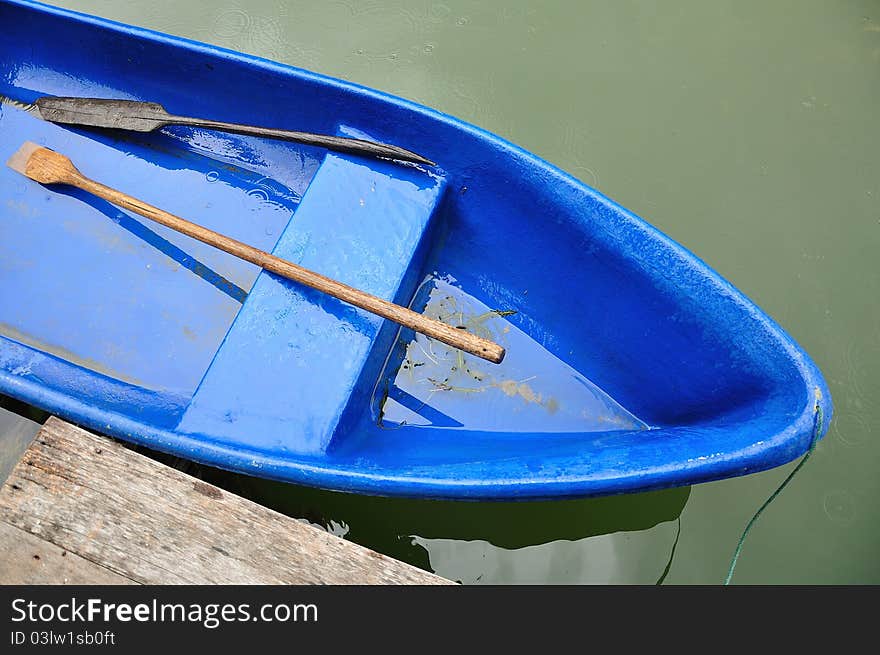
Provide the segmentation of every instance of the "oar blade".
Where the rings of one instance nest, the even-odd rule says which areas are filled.
[[[53,122],[74,125],[145,132],[156,130],[171,123],[170,116],[159,103],[124,100],[71,97],[55,97],[47,96],[39,98],[34,104],[38,107],[41,118]]]
[[[8,167],[37,182],[43,184],[72,183],[81,175],[69,158],[48,148],[32,142],[25,142],[10,158],[6,163]]]
[[[27,175],[27,170],[31,155],[42,147],[38,144],[29,141],[26,142],[7,160],[6,165],[13,170],[23,175]]]

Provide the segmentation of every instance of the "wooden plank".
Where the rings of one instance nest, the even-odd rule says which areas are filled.
[[[217,488],[129,450],[122,445],[51,417],[0,489],[0,521],[54,545],[126,579],[145,584],[452,584],[444,579],[342,539]]]
[[[134,584],[130,580],[29,533],[5,523],[0,522],[0,551],[3,555],[0,559],[0,583],[5,584],[109,584]]]

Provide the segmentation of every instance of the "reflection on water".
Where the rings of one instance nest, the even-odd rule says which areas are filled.
[[[414,542],[429,552],[431,567],[439,575],[468,584],[663,584],[674,559],[681,525],[679,521],[665,522],[637,532],[616,532],[573,541],[559,540],[549,544],[524,547],[515,550],[505,549],[483,540],[437,539],[414,538]]]
[[[461,582],[579,582],[596,583],[608,581],[652,583],[663,577],[676,536],[676,523],[689,499],[691,487],[600,498],[545,502],[502,502],[484,503],[377,497],[333,492],[205,469],[205,479],[288,515],[303,518],[349,540]],[[545,578],[546,563],[536,568],[515,563],[521,559],[531,562],[545,557],[547,548],[558,549],[560,543],[568,543],[564,559],[575,560],[582,549],[589,551],[589,562],[575,565],[573,561],[553,575]]]
[[[580,432],[645,429],[645,425],[584,376],[548,351],[515,324],[515,309],[490,308],[454,284],[454,277],[435,275],[427,279],[416,293],[412,306],[429,317],[497,342],[506,348],[507,354],[502,364],[494,365],[410,330],[402,330],[398,343],[383,372],[376,392],[381,392],[379,413],[385,426],[428,426],[499,432]]]

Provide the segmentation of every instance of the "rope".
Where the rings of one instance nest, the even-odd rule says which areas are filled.
[[[665,568],[661,575],[655,584],[658,585],[662,585],[669,573],[672,565],[681,533],[681,516],[679,515],[677,522],[677,533]]]
[[[756,512],[746,526],[740,538],[732,558],[728,572],[723,585],[729,585],[731,580],[745,541],[753,526],[764,511],[781,492],[807,461],[815,449],[820,435],[823,422],[823,415],[821,407],[817,404],[816,409],[816,421],[812,441],[808,450],[796,467],[791,472]]]

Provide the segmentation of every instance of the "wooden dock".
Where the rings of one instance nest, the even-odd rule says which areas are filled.
[[[332,535],[320,529],[268,509],[143,456],[110,439],[92,433],[53,417],[44,424],[0,488],[0,584],[452,584],[444,579]]]

